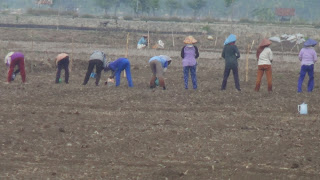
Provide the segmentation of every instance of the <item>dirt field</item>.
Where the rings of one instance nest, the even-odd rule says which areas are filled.
[[[21,84],[20,75],[10,85],[5,84],[6,70],[3,63],[1,70],[0,96],[1,100],[0,117],[0,179],[129,179],[133,180],[218,179],[318,179],[320,174],[319,113],[320,104],[319,87],[319,70],[315,75],[315,88],[313,93],[295,93],[300,68],[296,55],[297,51],[289,52],[292,46],[285,46],[285,55],[281,54],[278,45],[271,46],[275,52],[275,61],[273,65],[273,92],[268,94],[264,76],[260,92],[254,92],[256,69],[254,54],[250,54],[250,65],[249,82],[244,81],[245,53],[246,43],[253,39],[244,39],[238,42],[242,55],[240,61],[241,93],[235,90],[232,74],[229,79],[227,91],[220,91],[224,62],[219,58],[222,46],[214,46],[207,41],[204,36],[197,36],[200,53],[198,72],[198,90],[184,90],[180,54],[184,35],[175,35],[175,48],[170,35],[153,34],[152,42],[162,38],[167,44],[164,50],[149,49],[141,51],[135,50],[135,43],[142,34],[130,33],[129,58],[131,62],[134,87],[129,89],[125,78],[121,78],[121,87],[109,87],[102,85],[109,74],[104,73],[99,87],[94,86],[94,79],[90,79],[87,86],[81,86],[87,67],[87,60],[91,52],[96,49],[104,50],[111,61],[125,55],[126,32],[57,31],[53,30],[0,28],[0,45],[2,58],[9,51],[22,51],[26,54],[27,74],[27,84]],[[166,75],[167,90],[149,90],[148,83],[151,74],[147,62],[151,56],[168,53],[174,60]],[[55,68],[52,60],[59,52],[69,52],[74,60],[69,84],[54,84]],[[303,102],[308,104],[309,115],[298,115],[297,106]]]

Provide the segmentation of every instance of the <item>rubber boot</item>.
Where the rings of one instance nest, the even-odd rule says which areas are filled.
[[[162,87],[164,91],[166,89],[164,80],[161,76],[161,78],[159,78],[159,83],[161,88]]]

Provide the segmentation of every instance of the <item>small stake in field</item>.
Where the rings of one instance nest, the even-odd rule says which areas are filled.
[[[172,32],[172,36],[173,48],[175,45],[174,39],[173,30]]]
[[[126,51],[125,58],[128,58],[128,52],[129,38],[129,34],[131,33],[128,33],[127,36]],[[126,77],[126,72],[124,71],[123,77]]]
[[[33,53],[33,43],[34,45],[33,40],[33,31],[31,31],[31,38],[32,44],[31,49],[31,53]],[[31,60],[30,62],[31,68],[31,72],[33,72],[33,64]]]
[[[74,38],[72,35],[72,49],[70,57],[70,64],[69,71],[71,72],[72,71],[73,59],[74,45],[73,41],[74,43]]]
[[[215,49],[217,42],[217,35],[216,37],[214,47]]]
[[[150,47],[150,33],[148,29],[148,50]]]
[[[248,44],[248,49],[246,57],[246,76],[245,81],[248,82],[248,78],[249,66],[249,61],[248,61],[249,59],[249,55],[252,48],[254,44],[254,40],[253,40],[250,48],[250,44]]]

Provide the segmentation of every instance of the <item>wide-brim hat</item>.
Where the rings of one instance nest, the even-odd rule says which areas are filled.
[[[197,40],[192,36],[187,36],[184,40],[183,42],[186,44],[193,44],[197,43]]]
[[[227,45],[228,44],[236,41],[236,35],[232,34],[230,34],[226,40],[225,39],[224,45]]]
[[[318,42],[312,39],[308,39],[308,40],[304,42],[304,46],[307,46],[305,47],[310,46],[315,46],[317,43]]]
[[[265,38],[260,42],[259,47],[268,46],[273,43],[269,40],[270,39]]]

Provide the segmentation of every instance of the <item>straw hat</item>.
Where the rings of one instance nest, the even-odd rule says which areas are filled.
[[[259,45],[259,47],[268,46],[272,43],[269,39],[265,38],[264,38]]]
[[[193,44],[197,43],[197,40],[192,36],[187,36],[184,40],[183,42],[186,44]]]

